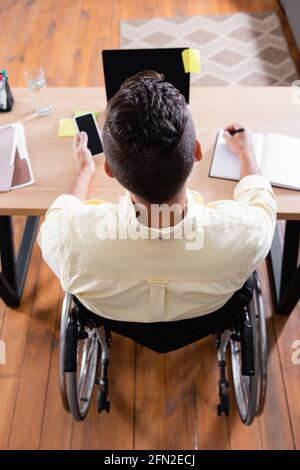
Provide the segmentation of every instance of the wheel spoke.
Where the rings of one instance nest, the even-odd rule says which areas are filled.
[[[83,392],[86,391],[86,384],[88,376],[88,370],[93,350],[93,342],[89,335],[89,337],[85,340],[85,344],[84,353],[82,357],[80,377],[80,381],[78,389],[79,390],[78,394],[78,398],[80,401],[85,400],[85,397],[83,396]]]
[[[86,372],[87,364],[87,360],[88,352],[87,354],[88,348],[88,339],[84,341],[84,347],[82,355],[80,361],[78,359],[78,366],[80,363],[80,369],[78,387],[79,392],[78,393],[78,397],[80,401],[82,398],[82,394]]]
[[[88,406],[90,401],[95,377],[97,358],[97,340],[95,336],[93,331],[89,331],[89,337],[85,341],[85,353],[82,357],[81,370],[81,379],[80,383],[78,387],[78,406],[83,410]]]

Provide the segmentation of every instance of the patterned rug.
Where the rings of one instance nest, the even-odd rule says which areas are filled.
[[[157,18],[141,20],[122,21],[120,26],[121,48],[189,47],[199,49],[202,60],[202,74],[191,74],[191,84],[197,86],[222,86],[235,85],[254,86],[289,85],[298,78],[295,66],[292,59],[276,12],[262,13],[239,13],[227,15],[162,18]]]

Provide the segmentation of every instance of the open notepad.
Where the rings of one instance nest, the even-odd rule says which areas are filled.
[[[300,190],[300,139],[278,134],[269,134],[253,133],[252,137],[257,163],[263,175],[275,186],[292,189]],[[219,130],[212,163],[210,170],[209,176],[233,180],[240,180],[240,159],[230,151],[223,137],[223,130]]]
[[[23,126],[20,122],[0,127],[0,192],[7,191],[29,185],[33,183],[34,179],[27,149],[25,135]]]

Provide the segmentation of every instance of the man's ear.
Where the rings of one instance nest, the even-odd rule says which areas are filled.
[[[202,156],[202,151],[200,143],[197,139],[195,142],[195,154],[194,161],[200,161],[202,159],[203,155]]]
[[[105,172],[109,177],[114,178],[114,176],[108,163],[106,159],[105,158],[104,164],[104,168]]]

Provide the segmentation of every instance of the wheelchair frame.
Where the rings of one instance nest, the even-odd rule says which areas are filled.
[[[90,318],[83,314],[75,303],[71,294],[66,293],[63,301],[60,332],[60,389],[64,408],[71,413],[75,421],[82,421],[87,415],[91,402],[94,385],[97,389],[97,398],[98,412],[110,410],[110,403],[108,399],[108,378],[109,352],[111,345],[111,336],[109,331],[105,330],[101,318],[94,314]],[[253,293],[250,301],[239,314],[231,328],[217,333],[216,338],[217,357],[219,370],[219,403],[217,407],[217,414],[229,416],[229,394],[230,384],[227,378],[226,356],[229,346],[235,396],[240,417],[244,424],[249,425],[253,422],[254,418],[262,413],[265,401],[267,380],[267,346],[266,325],[261,290],[258,276],[256,272],[252,273]]]

